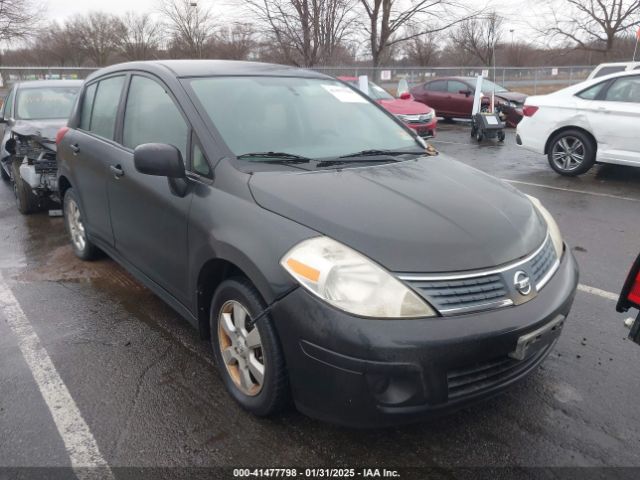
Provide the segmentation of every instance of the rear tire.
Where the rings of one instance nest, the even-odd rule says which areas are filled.
[[[499,131],[497,135],[498,141],[500,142],[504,142],[506,135],[504,131]]]
[[[484,137],[484,135],[482,131],[478,129],[478,130],[476,133],[476,139],[478,143],[481,143],[483,141]]]
[[[253,325],[253,319],[260,315],[267,306],[257,290],[246,278],[237,277],[223,281],[213,296],[210,312],[211,343],[217,368],[230,395],[245,409],[258,416],[269,416],[281,411],[289,405],[289,384],[283,354],[274,328],[268,315],[261,316]]]
[[[567,176],[575,176],[583,174],[589,171],[595,163],[596,147],[592,139],[582,131],[578,130],[566,130],[556,135],[550,142],[547,155],[549,164],[553,170],[562,175]]]
[[[74,252],[78,258],[86,261],[96,259],[99,255],[99,249],[88,239],[84,223],[84,215],[80,208],[77,198],[73,189],[69,188],[65,193],[63,200],[63,212],[66,228],[69,235]]]
[[[21,161],[13,161],[12,166],[13,186],[17,207],[21,214],[27,215],[36,212],[40,209],[40,200],[33,192],[31,186],[24,181],[20,175],[19,169],[21,164]]]

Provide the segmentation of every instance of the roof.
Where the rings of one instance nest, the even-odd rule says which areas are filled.
[[[14,85],[19,86],[20,89],[34,88],[53,87],[64,87],[81,86],[85,80],[32,80],[30,81],[23,81],[15,82]]]
[[[123,70],[139,70],[160,73],[170,73],[177,77],[221,76],[221,75],[236,76],[250,75],[255,76],[292,76],[312,78],[331,78],[320,73],[295,67],[267,63],[227,60],[155,60],[151,61],[120,63],[94,72],[89,78]]]

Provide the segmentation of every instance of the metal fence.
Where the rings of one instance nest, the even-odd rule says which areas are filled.
[[[529,94],[546,93],[585,80],[594,67],[590,66],[542,67],[499,67],[494,69],[487,67],[382,67],[378,68],[357,66],[337,66],[335,67],[315,67],[314,70],[333,76],[353,76],[366,75],[386,88],[393,91],[401,79],[406,79],[411,86],[435,77],[450,76],[467,76],[474,77],[481,74],[508,88],[522,91]],[[8,66],[0,68],[0,87],[5,89],[15,81],[43,79],[84,79],[97,68],[89,67],[24,67]]]
[[[379,68],[367,67],[318,67],[313,69],[332,76],[353,76],[366,75],[386,88],[391,89],[395,88],[400,80],[404,78],[411,85],[418,84],[435,77],[454,76],[474,77],[478,75],[482,75],[508,88],[515,90],[521,90],[528,94],[547,93],[585,80],[594,67],[590,66],[542,67],[499,67],[495,69],[488,67],[383,67]]]

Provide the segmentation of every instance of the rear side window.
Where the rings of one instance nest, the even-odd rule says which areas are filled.
[[[82,106],[81,119],[80,124],[80,128],[84,130],[90,130],[90,123],[92,110],[96,91],[97,84],[95,83],[86,88],[84,95]]]
[[[594,76],[593,78],[595,78],[607,75],[614,73],[625,71],[626,67],[627,66],[621,65],[623,66],[612,66],[604,67],[597,72]]]
[[[596,99],[603,88],[608,82],[601,82],[582,91],[575,95],[581,98],[587,100],[592,100]]]
[[[447,81],[443,81],[437,80],[439,81],[434,81],[427,84],[426,85],[426,89],[430,91],[439,91],[443,92],[447,91]]]
[[[113,139],[114,135],[118,106],[124,81],[124,75],[103,80],[98,83],[92,110],[90,126],[89,130],[97,135],[107,139]]]
[[[640,76],[630,76],[616,79],[607,91],[604,100],[608,101],[621,102],[640,103]]]
[[[141,144],[150,143],[162,143],[174,145],[181,151],[183,159],[187,159],[188,135],[188,126],[171,97],[159,83],[146,77],[138,76],[133,76],[129,90],[124,119],[123,142],[125,146],[133,149]]]

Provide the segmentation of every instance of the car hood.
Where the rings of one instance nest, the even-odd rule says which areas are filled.
[[[432,109],[424,104],[411,100],[394,99],[392,100],[379,100],[378,103],[391,113],[396,115],[399,114],[426,114],[432,112]]]
[[[496,93],[496,97],[502,98],[506,100],[516,102],[522,104],[526,101],[527,95],[522,93],[516,92],[499,92],[501,93]],[[491,95],[491,91],[486,94]]]
[[[52,119],[50,120],[17,120],[12,128],[13,131],[21,135],[39,137],[45,139],[54,140],[59,129],[67,124],[67,119]]]
[[[394,164],[300,173],[255,173],[248,184],[256,201],[262,207],[302,224],[349,246],[394,272],[450,272],[494,267],[525,256],[540,246],[546,235],[546,226],[529,200],[514,188],[484,173],[444,156],[440,155]]]

